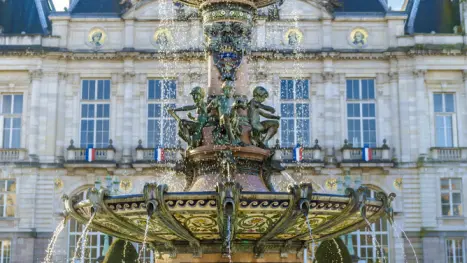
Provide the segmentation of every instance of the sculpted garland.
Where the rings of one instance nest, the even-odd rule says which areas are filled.
[[[195,104],[173,109],[167,109],[168,113],[178,122],[179,132],[179,136],[188,144],[190,148],[195,148],[201,146],[206,137],[212,137],[215,145],[236,145],[240,146],[251,145],[257,146],[263,148],[267,148],[267,142],[278,132],[280,116],[273,115],[275,109],[262,103],[270,96],[264,87],[259,86],[254,89],[253,98],[248,102],[244,96],[234,96],[234,83],[231,81],[224,81],[222,88],[223,94],[213,98],[208,104],[205,100],[205,92],[203,88],[199,87],[195,87],[191,92],[192,97]],[[188,111],[196,111],[197,115],[195,118],[191,112],[187,112],[188,119],[183,119],[175,112]],[[268,119],[261,121],[261,117]],[[210,127],[212,129],[204,129]]]

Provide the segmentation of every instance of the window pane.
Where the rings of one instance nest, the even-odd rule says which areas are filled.
[[[441,194],[441,203],[444,204],[449,204],[450,202],[450,197],[449,193],[443,193],[445,194]]]
[[[155,81],[153,80],[149,80],[148,83],[148,99],[155,99]]]
[[[89,81],[87,80],[83,80],[82,83],[82,99],[84,100],[88,100],[89,98]]]
[[[163,98],[166,99],[176,99],[176,82],[173,80],[166,80],[168,81],[163,81],[164,87],[164,94]]]
[[[444,94],[445,100],[445,112],[454,112],[454,94]]]
[[[374,99],[375,97],[375,92],[374,79],[369,79],[368,82],[368,99]]]
[[[17,114],[21,114],[22,113],[23,103],[23,95],[15,95],[14,98],[14,106],[13,113]]]
[[[167,109],[174,108],[177,106],[174,104],[166,104],[164,107],[163,113],[163,117],[166,118],[170,118],[170,116],[167,111]]]
[[[347,99],[352,99],[353,97],[352,80],[346,80],[346,95]]]
[[[281,80],[281,99],[293,99],[293,81],[291,80]]]
[[[307,104],[296,104],[296,109],[297,115],[295,116],[300,117],[308,117],[310,116],[309,111],[309,105]]]
[[[104,98],[104,85],[103,80],[98,80],[97,98],[99,100],[103,100]]]
[[[360,81],[358,80],[352,80],[353,99],[360,99],[360,95],[359,91]]]
[[[2,112],[6,114],[8,114],[12,113],[12,109],[11,111],[12,105],[12,95],[4,95],[3,98],[3,108]]]
[[[281,116],[284,117],[294,117],[294,105],[291,103],[284,103],[282,104],[281,105]]]
[[[310,146],[310,121],[306,119],[304,120],[299,120],[301,119],[297,120],[297,136],[296,140],[298,144],[299,143],[304,146]]]
[[[362,80],[362,84],[361,82],[362,88],[362,99],[368,99],[369,97],[368,84],[368,80]]]
[[[152,99],[161,99],[162,97],[162,85],[161,80],[157,80],[155,81],[155,85],[154,98]]]
[[[104,98],[105,100],[109,100],[110,98],[110,80],[105,80],[104,83]]]
[[[176,145],[176,121],[174,120],[168,120],[164,121],[164,126],[163,133],[164,131],[163,142],[163,146],[166,147],[175,147]]]
[[[434,111],[437,112],[443,112],[443,105],[442,98],[442,94],[436,94],[432,95],[434,96]]]
[[[96,98],[96,89],[95,91],[96,81],[94,80],[90,80],[89,83],[89,96],[88,100],[95,100]]]
[[[452,190],[461,190],[462,186],[462,179],[450,179],[451,183],[451,186]]]
[[[449,190],[450,180],[448,179],[441,179],[441,189],[444,190]]]
[[[296,99],[308,99],[309,97],[309,89],[308,80],[297,80],[296,83]]]
[[[16,190],[16,181],[14,180],[8,180],[7,183],[7,191],[11,192],[15,192]]]
[[[11,140],[11,148],[12,148],[16,149],[21,148],[20,145],[20,129],[15,129],[12,131]]]

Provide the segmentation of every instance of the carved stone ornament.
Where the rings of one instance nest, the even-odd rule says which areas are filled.
[[[350,33],[348,37],[348,41],[350,45],[356,48],[363,48],[367,47],[369,38],[369,34],[367,30],[363,28],[359,27],[358,28],[354,28]]]
[[[98,27],[90,30],[89,32],[85,44],[94,49],[99,49],[103,47],[107,41],[107,35],[104,29]]]

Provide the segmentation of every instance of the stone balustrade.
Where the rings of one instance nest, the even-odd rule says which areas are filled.
[[[391,150],[386,143],[386,140],[383,140],[383,146],[379,147],[370,148],[371,152],[371,158],[367,161],[364,160],[363,155],[363,148],[359,147],[359,148],[354,147],[345,140],[344,145],[341,150],[342,154],[342,160],[343,166],[386,166],[386,164],[391,164],[392,167],[392,161]]]
[[[289,148],[279,147],[278,142],[275,147],[273,159],[285,164],[289,164],[300,163],[305,164],[320,163],[324,163],[324,155],[323,150],[318,144],[318,140],[315,140],[315,145],[312,147],[303,147],[302,158],[301,162],[295,162],[293,155],[294,148]]]
[[[435,161],[467,161],[467,147],[434,147],[430,148],[431,159]]]
[[[0,149],[0,162],[7,162],[22,161],[26,160],[27,155],[27,151],[28,150],[19,148],[11,149],[3,148],[5,149]]]
[[[109,141],[109,146],[106,148],[95,148],[96,151],[95,156],[95,160],[91,161],[91,163],[94,162],[98,163],[101,162],[114,162],[116,161],[115,156],[115,149],[112,144],[112,140]],[[67,149],[66,161],[69,162],[87,162],[86,157],[86,153],[87,149],[85,148],[78,148],[74,147],[73,142],[73,140],[71,140],[70,145]]]
[[[136,151],[136,156],[135,161],[138,162],[156,162],[155,157],[155,148],[137,148]],[[179,148],[164,148],[164,160],[160,161],[162,162],[174,162],[181,161],[182,159],[182,154],[181,154],[183,150]]]

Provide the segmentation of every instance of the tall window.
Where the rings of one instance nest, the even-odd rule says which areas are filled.
[[[454,94],[450,93],[435,93],[434,96],[434,108],[435,116],[436,134],[436,147],[453,147],[454,145],[453,135],[454,131],[453,127],[453,123],[455,123],[455,117]]]
[[[176,99],[176,80],[157,80],[148,80],[148,147],[176,147],[176,122],[167,112],[167,108],[174,108]]]
[[[464,257],[465,259],[464,252],[465,254],[464,247],[464,240],[462,239],[447,239],[446,242],[447,259],[447,263],[464,263]]]
[[[0,240],[1,253],[0,256],[0,263],[10,263],[11,245],[11,241],[7,240]]]
[[[3,148],[20,148],[21,126],[23,103],[23,95],[17,94],[11,94],[7,95],[2,95],[2,108],[3,128],[2,137]]]
[[[82,148],[87,148],[91,147],[96,148],[104,148],[108,146],[109,140],[110,104],[110,80],[83,80],[82,85],[81,121],[81,126],[80,143]]]
[[[16,181],[14,180],[0,180],[0,217],[14,217],[15,215],[16,197]]]
[[[383,262],[380,258],[385,257],[384,263],[385,262],[389,262],[389,226],[388,221],[384,219],[380,219],[380,220],[376,222],[371,224],[371,230],[370,227],[365,227],[346,236],[344,236],[344,241],[352,254],[358,256],[362,260],[366,260],[366,262]],[[373,191],[368,191],[370,198],[374,198],[375,192]]]
[[[78,246],[81,249],[78,253],[78,260],[84,254],[85,261],[82,263],[91,263],[95,262],[99,257],[103,255],[103,250],[105,242],[106,235],[102,233],[98,232],[94,232],[92,229],[88,229],[88,233],[85,240],[85,244],[83,247],[81,244],[77,244],[80,237],[83,233],[85,226],[73,219],[71,219],[68,224],[69,230],[69,241],[68,260],[69,263],[74,256],[75,250]],[[80,200],[84,200],[86,195],[87,191],[84,191],[78,195]],[[109,246],[112,242],[112,237],[107,236]]]
[[[153,263],[155,260],[154,252],[146,245],[145,249],[142,254],[141,257],[141,262],[146,263]],[[136,243],[134,243],[135,248],[139,255],[141,248],[142,244]]]
[[[298,144],[305,146],[311,146],[310,121],[309,89],[309,80],[290,80],[282,79],[281,84],[280,92],[281,102],[281,147],[292,147]]]
[[[441,179],[441,196],[442,216],[460,216],[463,214],[462,209],[462,181],[460,178],[454,179],[451,178],[447,179]]]
[[[373,79],[347,79],[346,84],[347,110],[348,141],[355,147],[362,147],[366,145],[370,147],[376,147],[376,117],[375,94],[375,85]]]

